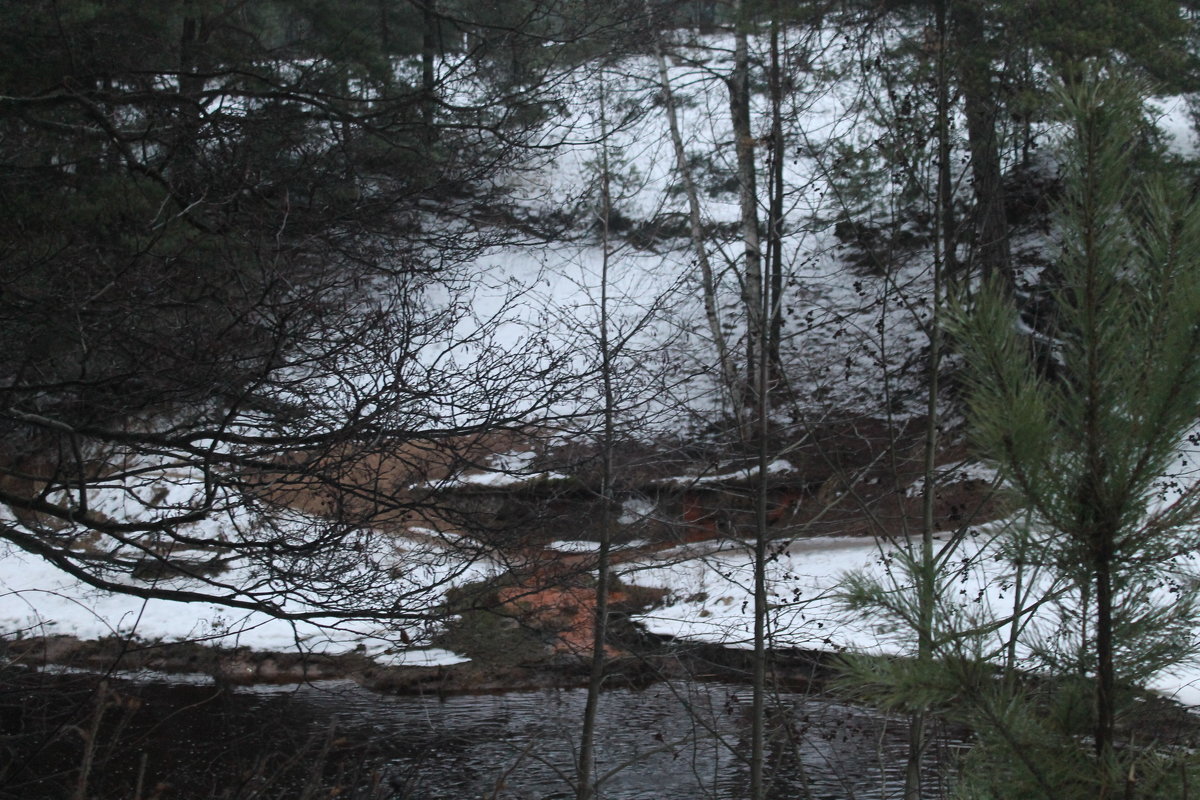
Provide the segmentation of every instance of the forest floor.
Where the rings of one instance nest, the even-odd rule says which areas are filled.
[[[505,440],[505,450],[474,460],[485,467],[435,477],[441,518],[424,513],[418,521],[378,520],[400,546],[446,559],[446,583],[430,624],[383,639],[371,629],[342,626],[306,630],[254,613],[231,621],[229,612],[205,605],[140,600],[86,589],[29,555],[12,551],[0,563],[0,584],[9,588],[1,608],[7,660],[39,668],[168,673],[177,679],[236,684],[293,682],[348,677],[370,687],[405,693],[462,693],[579,685],[585,681],[594,633],[596,556],[604,520],[594,481],[594,454],[527,449]],[[608,653],[614,683],[634,684],[686,675],[735,680],[745,678],[750,621],[746,589],[758,478],[746,459],[640,444],[621,447],[617,460],[624,467],[609,521],[615,578],[609,589],[613,624]],[[890,434],[882,424],[861,419],[813,432],[808,442],[771,462],[766,479],[774,651],[780,678],[792,685],[819,680],[831,655],[877,638],[870,628],[838,608],[835,591],[843,573],[878,566],[887,547],[903,546],[920,526],[919,429]],[[955,449],[944,452],[934,515],[948,531],[985,523],[997,515],[987,476]],[[451,529],[450,519],[482,520],[471,533]],[[319,506],[309,497],[298,506]]]

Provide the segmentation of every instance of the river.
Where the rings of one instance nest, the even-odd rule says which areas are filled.
[[[428,800],[482,798],[543,800],[572,797],[570,786],[584,696],[582,689],[441,697],[385,696],[344,681],[289,687],[254,687],[220,691],[213,686],[143,681],[114,683],[100,720],[87,783],[88,798],[206,798],[355,798],[377,800]],[[676,681],[638,690],[616,689],[603,694],[598,735],[598,774],[604,776],[598,797],[610,800],[734,800],[747,796],[748,770],[742,758],[749,743],[749,690],[743,685]],[[874,800],[898,796],[908,734],[902,720],[825,696],[784,693],[774,697],[767,772],[774,777],[769,797]],[[0,785],[5,797],[61,797],[78,788],[83,741],[95,720],[95,695],[76,695],[77,727],[46,741]],[[927,774],[936,780],[938,756],[931,755]]]

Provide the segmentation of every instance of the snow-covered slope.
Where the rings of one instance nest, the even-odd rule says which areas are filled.
[[[536,220],[556,213],[575,220],[566,240],[506,244],[483,253],[427,299],[460,305],[454,345],[430,342],[425,356],[440,363],[471,362],[494,352],[547,352],[563,362],[553,369],[565,384],[547,414],[564,433],[595,430],[602,391],[598,373],[601,296],[606,294],[616,366],[618,422],[624,435],[650,439],[699,431],[731,409],[717,386],[714,343],[704,318],[699,275],[686,224],[687,202],[681,193],[654,58],[634,55],[581,77],[569,108],[549,123],[544,138],[557,143],[545,160],[507,178],[523,213]],[[888,269],[854,261],[835,224],[888,210],[887,185],[866,203],[846,197],[843,164],[851,151],[869,151],[884,133],[860,102],[876,88],[838,77],[847,55],[831,33],[791,43],[791,57],[808,65],[787,97],[783,358],[787,379],[777,417],[783,436],[831,416],[886,415],[896,420],[919,414],[933,257],[924,223],[907,221],[911,244],[890,249]],[[255,611],[231,611],[210,603],[145,600],[90,588],[36,556],[9,548],[0,559],[0,632],[10,636],[60,633],[92,638],[116,633],[150,639],[198,639],[225,646],[341,652],[359,648],[385,662],[452,661],[449,653],[418,654],[437,624],[420,619],[422,609],[432,616],[450,588],[496,577],[503,567],[487,558],[468,557],[448,540],[460,532],[448,524],[418,541],[366,530],[347,539],[359,545],[356,558],[329,565],[330,570],[362,569],[373,591],[395,593],[413,619],[388,624],[358,619],[279,620]],[[718,268],[719,309],[733,352],[741,353],[746,317],[741,305],[737,192],[728,182],[734,154],[725,82],[731,63],[732,41],[711,36],[675,48],[669,72],[688,152],[700,169],[706,249]],[[860,569],[887,580],[895,543],[832,538],[782,542],[771,566],[772,640],[782,646],[905,649],[906,643],[847,612],[835,598],[843,573]],[[621,566],[627,583],[666,588],[671,593],[665,605],[639,618],[652,631],[737,646],[749,641],[749,552],[736,540],[701,552],[691,549],[643,554]],[[136,486],[114,485],[96,494],[93,507],[112,519],[193,507],[202,477],[161,471]],[[250,558],[221,563],[214,587],[270,599],[286,611],[321,611],[321,591],[344,592],[344,571],[301,592],[278,584]],[[963,613],[1003,613],[1009,576],[985,556],[991,538],[981,532],[961,545]],[[189,523],[189,535],[214,546],[170,555],[201,564],[218,557],[223,531],[263,524],[256,512],[229,496],[203,522]],[[602,147],[613,167],[614,236],[605,252],[596,231]],[[504,462],[494,470],[454,474],[434,487],[502,485],[527,464]],[[1195,673],[1185,673],[1158,684],[1189,702],[1200,702]],[[295,512],[274,523],[295,528],[297,538],[330,521]],[[753,125],[764,136],[769,125],[760,95]],[[440,397],[430,407],[456,414],[454,397]],[[1169,111],[1172,129],[1182,131],[1177,104]],[[596,101],[603,92],[608,111],[602,120]],[[187,577],[150,578],[187,586]],[[562,552],[586,548],[564,543]]]

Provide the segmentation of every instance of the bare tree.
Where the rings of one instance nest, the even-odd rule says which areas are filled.
[[[543,63],[525,84],[496,83],[473,52],[453,53],[441,74],[430,70],[431,39],[406,52],[384,31],[355,44],[350,33],[373,30],[374,4],[228,3],[166,8],[114,2],[87,19],[54,2],[26,4],[1,38],[9,54],[31,39],[43,42],[43,57],[4,73],[0,113],[5,251],[0,259],[4,352],[0,359],[0,428],[7,454],[0,469],[1,537],[92,586],[148,598],[212,602],[293,619],[422,619],[434,613],[419,582],[406,580],[404,556],[367,525],[394,524],[437,512],[436,482],[482,461],[498,436],[553,417],[568,382],[567,356],[535,336],[500,332],[505,305],[481,318],[469,310],[472,257],[508,234],[492,224],[506,188],[499,171],[517,166],[553,97],[556,63]],[[419,8],[428,33],[435,6]],[[539,47],[554,30],[537,30]]]

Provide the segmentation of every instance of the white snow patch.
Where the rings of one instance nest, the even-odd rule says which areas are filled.
[[[912,631],[880,617],[870,621],[846,609],[841,598],[846,574],[859,573],[875,578],[899,596],[911,591],[899,566],[901,549],[918,547],[916,541],[879,541],[870,538],[819,537],[778,544],[772,549],[776,557],[767,565],[769,602],[768,633],[771,646],[854,651],[881,654],[913,655],[916,641]],[[751,543],[727,541],[700,552],[685,547],[640,558],[617,567],[618,576],[625,583],[669,590],[664,605],[635,618],[654,633],[739,648],[753,647],[753,553]],[[959,542],[946,566],[948,575],[942,594],[945,611],[959,616],[962,625],[1010,617],[1014,608],[1013,578],[1008,564],[993,551],[997,541],[990,526],[984,526]],[[1190,663],[1159,673],[1149,687],[1188,705],[1200,705],[1200,663]],[[1053,636],[1064,624],[1048,606],[1027,618],[1026,631],[1017,653],[1019,667],[1035,666],[1028,642],[1040,635]],[[1028,568],[1025,603],[1048,592],[1051,570]],[[1001,661],[1008,627],[1004,625],[982,640],[983,656]],[[948,532],[935,536],[937,548],[945,546],[955,536]],[[1200,636],[1200,623],[1193,635]]]
[[[652,518],[657,508],[656,504],[644,497],[632,497],[622,502],[622,513],[617,519],[618,524],[625,526],[632,525]]]
[[[599,551],[600,546],[599,542],[586,540],[560,540],[546,544],[546,549],[566,553],[595,553]],[[629,550],[643,547],[648,543],[644,540],[632,540],[624,542],[615,543],[609,548],[614,551]]]
[[[717,474],[702,474],[673,476],[656,480],[658,484],[693,485],[701,485],[753,479],[758,476],[760,469],[756,466]],[[785,459],[777,459],[770,462],[766,467],[766,474],[778,474],[795,471],[793,465]]]
[[[993,483],[998,477],[996,469],[991,465],[975,461],[964,461],[944,466],[935,470],[934,483],[935,487],[971,480]],[[921,477],[905,489],[905,495],[911,498],[923,496],[925,486],[925,478]]]
[[[414,648],[416,649],[399,650],[389,657],[377,658],[376,661],[395,666],[447,666],[469,662],[470,659],[447,650],[438,648]]]
[[[1176,154],[1188,158],[1195,158],[1200,151],[1200,142],[1186,98],[1181,96],[1155,98],[1150,104],[1150,111],[1157,115],[1155,119],[1157,126],[1166,136],[1170,142],[1170,150]]]

